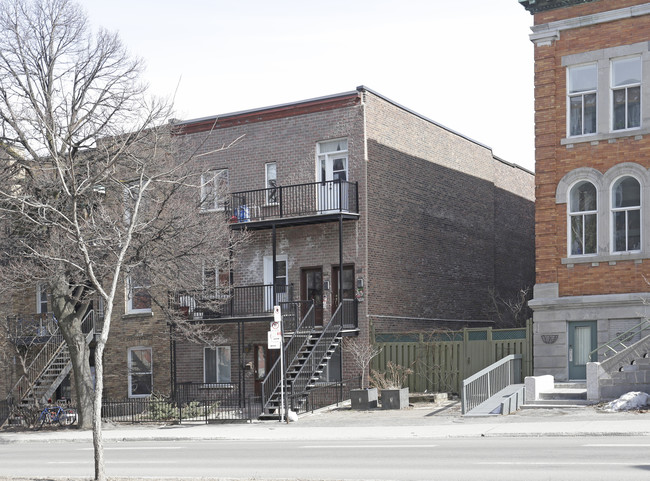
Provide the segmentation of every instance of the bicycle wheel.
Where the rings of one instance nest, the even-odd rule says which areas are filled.
[[[44,424],[49,424],[51,423],[51,419],[49,411],[45,411],[41,412],[36,423],[36,427],[37,429],[41,429],[42,428]]]
[[[71,408],[63,409],[59,414],[58,421],[61,426],[69,426],[75,423],[77,419],[77,414],[75,409]]]

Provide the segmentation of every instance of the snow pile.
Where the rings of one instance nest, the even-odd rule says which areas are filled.
[[[629,392],[617,399],[608,403],[604,406],[604,410],[612,412],[633,410],[643,408],[650,404],[650,395],[643,392]]]

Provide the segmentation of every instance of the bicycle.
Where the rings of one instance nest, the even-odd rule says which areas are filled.
[[[71,408],[63,408],[59,406],[46,406],[40,413],[36,424],[39,429],[44,426],[42,425],[57,423],[61,426],[69,426],[73,424],[77,421],[77,413],[75,409]]]

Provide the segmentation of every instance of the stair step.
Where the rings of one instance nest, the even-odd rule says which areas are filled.
[[[586,400],[587,396],[586,389],[572,388],[555,388],[554,390],[547,392],[543,392],[539,393],[539,400]]]

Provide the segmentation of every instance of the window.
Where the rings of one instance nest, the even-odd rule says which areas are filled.
[[[201,176],[201,209],[207,211],[224,210],[228,191],[228,169],[213,171],[206,173]]]
[[[569,238],[571,255],[578,255],[595,254],[597,245],[597,192],[595,186],[589,182],[585,181],[580,181],[571,190],[569,202],[569,226],[570,234]]]
[[[141,268],[133,270],[127,277],[127,313],[142,313],[151,312],[152,302],[150,292],[150,282],[148,278]]]
[[[277,163],[266,163],[265,166],[266,181],[265,185],[266,189],[266,200],[267,204],[276,204],[279,202],[277,184]]]
[[[218,267],[216,262],[214,263],[204,263],[203,268],[203,286],[208,295],[216,293],[222,288],[227,287],[230,283],[230,273],[226,266]]]
[[[231,351],[230,346],[219,346],[215,348],[204,348],[204,383],[210,384],[221,383],[231,383]]]
[[[152,393],[153,381],[152,358],[152,348],[148,347],[136,347],[128,349],[128,396],[132,398],[135,397],[149,397]]]
[[[641,199],[640,184],[635,178],[627,176],[619,179],[613,184],[612,191],[612,216],[613,238],[613,252],[639,251],[641,247],[641,208]]]
[[[36,291],[37,313],[43,314],[48,312],[48,304],[47,297],[48,299],[47,290],[47,284],[38,284],[36,287]]]
[[[596,106],[597,96],[597,64],[590,64],[568,68],[568,110],[569,136],[578,136],[596,133],[597,118],[596,116],[597,110]]]
[[[641,105],[641,58],[639,56],[613,60],[611,64],[612,100],[612,131],[636,128],[640,127]]]

